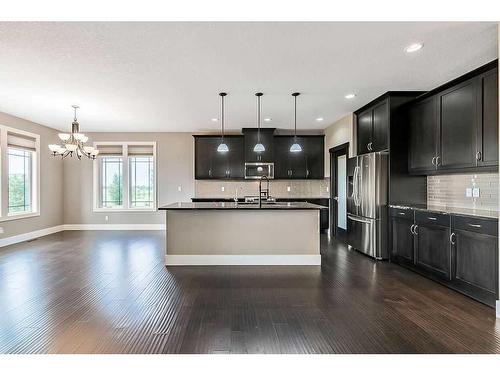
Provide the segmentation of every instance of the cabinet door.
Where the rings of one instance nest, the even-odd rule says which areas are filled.
[[[372,135],[371,146],[372,151],[379,151],[388,149],[388,142],[389,120],[389,103],[387,99],[373,107],[372,120],[373,131]]]
[[[297,137],[297,142],[302,148],[302,152],[292,153],[289,152],[290,170],[290,177],[288,178],[295,179],[306,179],[308,170],[307,167],[307,154],[305,150],[307,147],[307,138]],[[291,137],[291,145],[294,141],[294,137]]]
[[[498,129],[498,70],[495,69],[480,76],[481,96],[481,100],[482,104],[480,108],[481,110],[478,132],[478,145],[477,150],[480,152],[478,166],[498,166],[498,138],[499,136]]]
[[[453,253],[454,257],[453,266],[453,282],[460,290],[489,304],[493,304],[496,298],[498,277],[497,273],[498,259],[498,241],[497,237],[485,234],[462,230],[454,230],[454,239]]]
[[[324,160],[325,156],[324,149],[324,136],[314,136],[305,138],[304,150],[306,157],[306,179],[324,179]]]
[[[434,171],[436,168],[433,162],[437,154],[438,119],[437,102],[437,97],[433,96],[422,101],[417,102],[410,107],[409,112],[410,140],[409,161],[409,170],[414,173],[421,172]]]
[[[227,178],[236,179],[244,179],[244,157],[245,159],[244,153],[245,149],[244,144],[244,140],[243,135],[239,137],[232,137],[227,139],[228,143],[229,151],[227,154],[227,169],[228,173]]]
[[[372,142],[372,133],[373,127],[372,112],[371,108],[357,115],[357,153],[358,155],[371,152],[369,149],[369,143]]]
[[[415,240],[415,262],[418,267],[440,278],[450,280],[451,263],[450,230],[449,227],[425,224],[417,224]]]
[[[244,136],[245,140],[245,162],[273,162],[273,132],[266,130],[261,129],[260,136],[260,142],[265,146],[265,151],[257,153],[258,152],[253,151],[255,145],[258,141],[258,133],[256,130],[246,131]]]
[[[440,105],[440,158],[438,162],[438,169],[448,169],[474,167],[476,164],[476,133],[478,116],[477,107],[477,79],[472,79],[455,86],[439,95]]]
[[[391,218],[392,230],[392,255],[394,259],[403,263],[414,264],[414,237],[411,232],[411,228],[413,224],[413,220],[403,219],[395,217]]]
[[[274,177],[277,179],[288,179],[290,172],[290,162],[289,158],[290,154],[289,149],[293,141],[293,137],[288,137],[278,136],[274,138]]]
[[[195,179],[208,179],[212,178],[213,166],[213,156],[216,150],[220,137],[195,137]]]

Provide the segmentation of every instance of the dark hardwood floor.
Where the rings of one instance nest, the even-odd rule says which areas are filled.
[[[163,262],[163,232],[76,232],[68,231],[0,249],[0,353],[500,353],[500,320],[495,319],[494,310],[393,264],[376,262],[337,243],[328,244],[322,237],[323,266],[252,266],[164,267]]]

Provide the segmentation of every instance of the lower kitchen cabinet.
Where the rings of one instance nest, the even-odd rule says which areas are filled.
[[[498,296],[498,221],[494,219],[479,218],[456,215],[441,214],[422,210],[402,209],[390,208],[391,221],[391,261],[395,262],[445,285],[488,305],[493,307]]]
[[[458,217],[454,217],[452,224],[452,245],[453,263],[452,281],[455,288],[470,296],[490,305],[494,305],[497,296],[498,286],[498,232],[496,220],[473,219]]]
[[[449,215],[431,213],[424,211],[417,211],[415,214],[415,225],[414,230],[415,236],[415,262],[416,266],[438,277],[446,280],[450,280],[451,268],[450,219]]]

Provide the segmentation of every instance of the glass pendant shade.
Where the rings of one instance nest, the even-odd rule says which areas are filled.
[[[290,152],[294,153],[299,152],[303,151],[302,150],[301,146],[296,142],[295,142],[291,145],[290,150]]]
[[[229,151],[229,150],[228,146],[224,143],[223,143],[219,144],[219,145],[217,149],[218,152],[224,153]]]
[[[50,150],[50,151],[55,152],[57,152],[60,148],[61,146],[57,144],[49,144],[48,146]]]
[[[92,154],[93,150],[94,152],[94,147],[90,146],[84,146],[83,148],[86,153],[91,154]]]
[[[265,147],[264,146],[262,143],[257,143],[254,147],[253,151],[256,152],[263,152],[265,151]]]
[[[75,139],[81,141],[85,138],[85,134],[81,133],[74,133],[73,135]]]
[[[91,155],[95,157],[96,156],[99,154],[99,150],[98,149],[94,149],[91,153]]]
[[[70,136],[70,134],[64,133],[60,133],[58,134],[59,138],[63,141],[65,141],[69,140]]]
[[[67,144],[66,147],[67,150],[71,152],[76,151],[78,146],[75,144]]]

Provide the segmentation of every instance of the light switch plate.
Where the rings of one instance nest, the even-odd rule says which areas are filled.
[[[105,217],[105,221],[109,221],[109,217],[107,214]]]
[[[466,197],[472,197],[472,188],[466,188],[466,192],[465,193]]]
[[[290,192],[291,191],[291,187],[289,186],[287,186],[287,192]]]
[[[473,188],[472,191],[472,196],[476,198],[480,197],[480,189],[478,188]]]
[[[326,192],[329,192],[329,187],[327,185],[326,190]]]
[[[181,192],[182,190],[182,188],[179,184],[178,188],[178,192]]]

